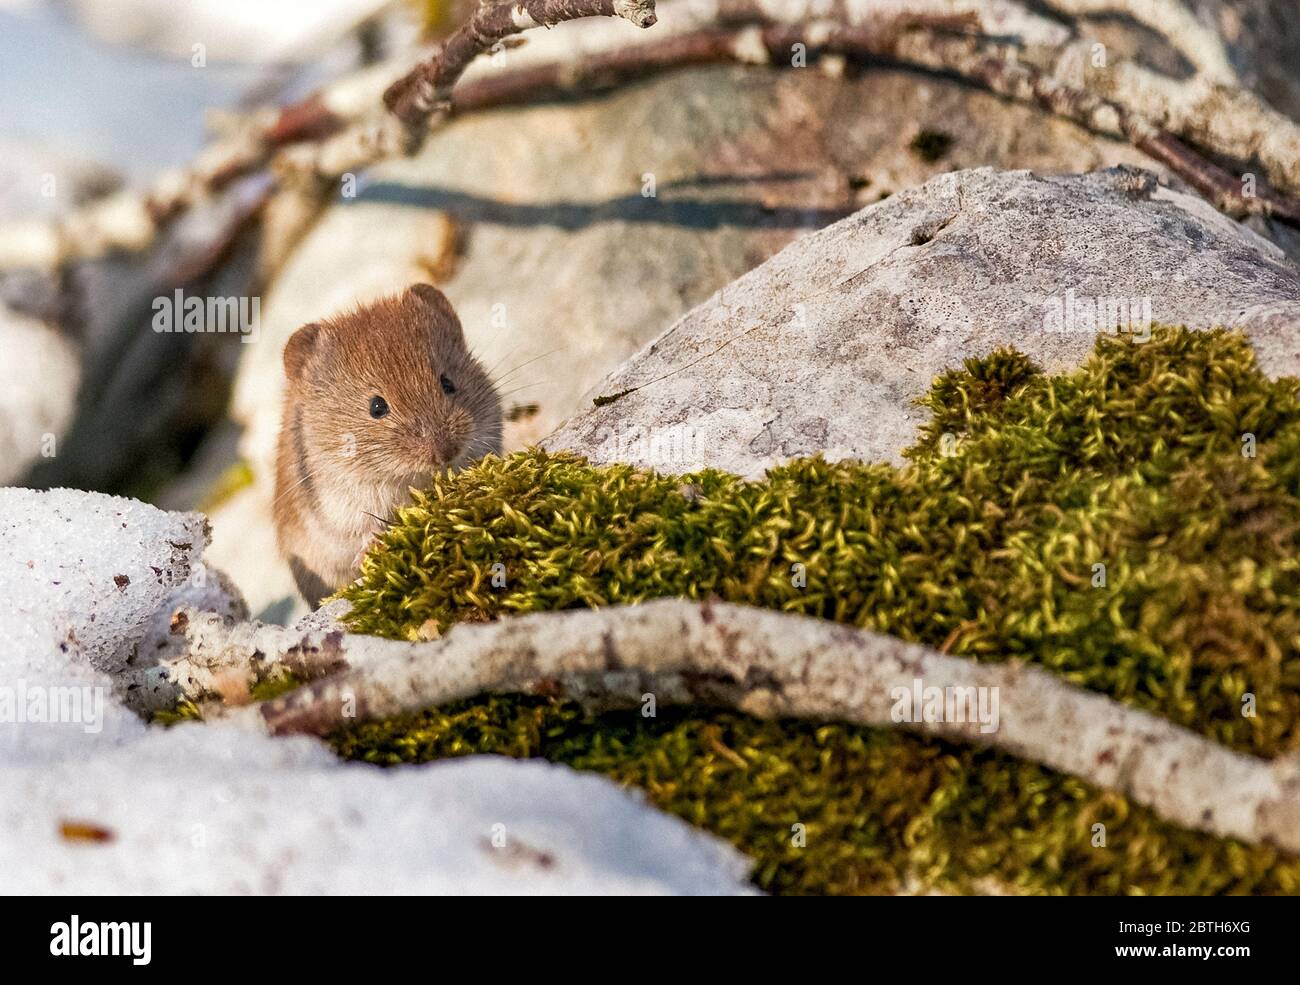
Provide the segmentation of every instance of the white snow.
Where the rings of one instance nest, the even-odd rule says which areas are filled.
[[[206,522],[200,514],[168,513],[138,502],[90,493],[0,489],[0,752],[0,892],[10,894],[253,893],[306,894],[480,893],[719,894],[748,892],[748,860],[728,845],[652,808],[606,779],[544,763],[484,757],[389,769],[342,762],[315,739],[276,739],[227,724],[186,724],[170,729],[148,726],[125,709],[112,692],[113,674],[148,661],[174,642],[165,633],[169,613],[182,602],[242,616],[242,601],[225,593],[220,575],[202,566]],[[60,721],[41,720],[53,694]]]
[[[644,804],[602,778],[543,763],[484,757],[392,769],[341,763],[312,739],[271,739],[225,727],[187,723],[105,751],[91,762],[74,761],[43,769],[0,767],[0,893],[468,894],[473,893],[727,894],[750,891],[743,879],[749,863],[733,849]],[[59,832],[66,821],[111,831],[111,842],[68,841]]]
[[[203,570],[193,566],[207,544],[206,519],[199,513],[168,513],[134,500],[60,489],[47,492],[9,488],[0,490],[0,595],[9,604],[0,615],[0,632],[29,638],[27,645],[0,649],[0,679],[20,673],[61,673],[81,663],[64,649],[65,644],[78,649],[91,666],[109,673],[123,669],[152,616],[174,592]]]
[[[112,673],[126,667],[144,630],[178,590],[194,595],[192,580],[204,570],[191,564],[206,544],[206,522],[202,514],[167,513],[136,501],[69,490],[38,491],[0,488],[0,636],[6,643],[0,650],[0,761],[35,764],[62,759],[79,759],[109,745],[141,735],[146,726],[112,697]]]

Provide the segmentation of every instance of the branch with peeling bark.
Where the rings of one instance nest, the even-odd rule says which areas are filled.
[[[891,33],[908,19],[974,18],[975,26],[964,29],[977,43],[1001,46],[1000,58],[1037,65],[1043,77],[1107,100],[1146,122],[1210,153],[1242,161],[1258,159],[1269,181],[1281,192],[1300,196],[1300,124],[1279,113],[1238,82],[1221,39],[1198,22],[1180,0],[1048,0],[1057,11],[1075,18],[1094,13],[1125,13],[1156,31],[1198,69],[1191,79],[1176,79],[1119,58],[1091,71],[1080,72],[1091,54],[1092,42],[1079,35],[1078,27],[1048,19],[1017,0],[824,0],[699,0],[717,10],[719,26],[750,24],[797,26],[821,22],[850,32],[865,31],[888,45]],[[967,78],[957,63],[935,67],[930,49],[945,28],[936,23],[924,31],[911,31],[912,43],[887,56],[905,65],[941,70]]]
[[[1061,14],[1125,13],[1159,32],[1198,69],[1192,80],[1176,80],[1129,62],[1117,61],[1072,83],[1089,42],[1079,39],[1064,25],[1041,16],[1015,0],[835,0],[815,4],[798,0],[672,0],[663,6],[669,17],[652,35],[628,37],[580,50],[570,59],[480,75],[452,96],[453,84],[438,55],[391,86],[386,97],[410,127],[420,122],[407,108],[423,104],[414,96],[421,91],[435,109],[450,101],[452,113],[518,100],[554,89],[577,90],[646,72],[700,62],[706,45],[735,47],[750,35],[732,33],[743,27],[789,28],[813,48],[826,46],[818,32],[838,32],[846,54],[886,57],[905,65],[947,72],[1013,96],[990,85],[994,71],[945,46],[944,32],[960,31],[985,44],[985,56],[1033,76],[1036,89],[1051,85],[1094,97],[1120,110],[1128,124],[1103,131],[1127,137],[1237,215],[1258,213],[1288,216],[1292,209],[1230,193],[1227,185],[1237,181],[1181,142],[1238,160],[1259,159],[1269,180],[1281,191],[1300,195],[1300,125],[1272,109],[1238,82],[1220,38],[1198,22],[1178,0],[1053,0]],[[375,125],[356,124],[326,147],[304,146],[284,156],[285,172],[330,178],[375,159],[385,141],[375,138]],[[1032,99],[1050,111],[1080,101]],[[468,63],[461,56],[447,61],[462,73]],[[1016,64],[1021,53],[1047,66]],[[543,78],[545,87],[529,91],[528,81]],[[991,53],[988,39],[999,39],[1000,48]]]
[[[1110,68],[1108,84],[1096,73],[1072,85],[1079,50],[1060,28],[1013,4],[973,5],[962,0],[928,0],[907,5],[883,0],[870,3],[821,5],[828,15],[804,21],[811,8],[797,0],[722,0],[708,9],[718,23],[692,31],[670,30],[608,50],[587,52],[581,60],[532,65],[471,80],[453,96],[439,57],[414,70],[390,88],[384,99],[402,121],[408,141],[424,139],[431,115],[440,123],[449,113],[535,98],[549,92],[599,87],[668,68],[719,61],[783,63],[796,43],[810,51],[878,59],[953,75],[1006,97],[1029,102],[1093,130],[1129,140],[1235,218],[1261,214],[1300,226],[1300,201],[1262,189],[1247,195],[1241,180],[1180,141],[1179,135],[1199,137],[1215,152],[1244,158],[1258,155],[1281,187],[1300,191],[1300,129],[1246,91],[1221,84],[1227,61],[1216,58],[1204,37],[1194,44],[1200,61],[1212,65],[1216,101],[1199,100],[1200,114],[1177,103],[1208,83],[1201,77],[1176,87],[1150,71],[1120,62]],[[312,174],[318,181],[364,165],[383,148],[382,127],[353,126],[321,147],[303,147],[289,173]],[[1016,30],[1017,44],[988,41],[990,34]],[[1046,70],[1018,57],[1023,48],[1052,66]],[[1143,4],[1139,12],[1154,17],[1168,4]],[[1154,122],[1128,101],[1149,110],[1175,129]],[[1091,11],[1123,7],[1109,2],[1084,4]],[[462,72],[466,63],[458,58],[452,61]],[[683,23],[703,23],[699,16]]]
[[[1117,100],[1068,83],[1017,58],[1015,49],[970,38],[923,37],[914,34],[886,40],[888,47],[881,47],[875,38],[850,35],[841,38],[832,30],[828,42],[850,53],[875,54],[959,76],[1009,98],[1032,103],[1094,131],[1120,135],[1191,185],[1227,214],[1240,218],[1254,214],[1270,216],[1300,227],[1300,200],[1261,189],[1248,196],[1240,179],[1214,164],[1169,132]]]
[[[978,663],[897,639],[819,619],[728,604],[667,599],[632,606],[538,614],[456,626],[435,642],[409,643],[341,632],[331,621],[337,610],[318,613],[317,623],[291,630],[185,615],[190,654],[167,667],[154,669],[129,692],[145,703],[169,692],[199,701],[216,693],[221,675],[235,673],[251,683],[286,670],[311,682],[282,698],[216,713],[273,734],[325,734],[355,721],[387,717],[490,692],[559,694],[599,707],[635,706],[650,692],[658,703],[723,706],[763,718],[798,717],[913,730],[926,735],[989,746],[1121,792],[1181,826],[1300,853],[1300,764],[1291,758],[1270,762],[1242,755],[1158,717],[1072,685],[1047,671],[1030,665]],[[996,727],[988,731],[989,721],[896,721],[897,688],[910,692],[916,683],[941,689],[991,689],[999,704]]]
[[[473,60],[509,36],[540,26],[549,27],[565,21],[594,16],[620,17],[640,28],[650,27],[657,22],[654,0],[517,0],[518,2],[480,6],[468,23],[451,35],[435,54],[388,88],[383,95],[384,106],[402,123],[416,150],[429,131],[429,119],[437,112],[445,113],[450,110],[452,89]]]
[[[416,153],[432,131],[450,117],[452,91],[472,61],[508,37],[532,29],[590,17],[615,17],[644,29],[657,23],[655,0],[522,0],[482,5],[468,23],[451,35],[432,55],[389,86],[381,99],[388,112],[366,117],[323,142],[319,147],[282,155],[277,168],[284,180],[328,183],[345,173],[356,171],[390,156]]]

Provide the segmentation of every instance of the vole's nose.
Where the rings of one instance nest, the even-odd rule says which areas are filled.
[[[450,464],[461,451],[461,443],[449,435],[443,434],[434,436],[432,440],[432,453],[435,461],[442,465]]]

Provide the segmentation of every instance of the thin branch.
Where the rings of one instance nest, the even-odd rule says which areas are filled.
[[[202,151],[186,169],[164,172],[144,195],[127,192],[92,204],[52,223],[0,223],[0,268],[28,268],[54,273],[69,261],[95,258],[115,251],[140,252],[150,247],[169,222],[240,178],[269,169],[282,180],[317,191],[347,172],[418,148],[445,107],[447,95],[473,58],[505,37],[529,29],[587,16],[616,16],[644,28],[655,24],[654,0],[528,0],[484,6],[429,59],[389,86],[384,99],[392,98],[398,118],[379,108],[351,119],[336,112],[319,93],[279,110],[261,110],[243,117],[226,115],[226,132]],[[406,120],[395,128],[387,124],[398,119]]]
[[[455,626],[440,640],[412,643],[341,633],[332,639],[328,655],[302,663],[302,654],[320,646],[311,634],[230,628],[223,643],[220,623],[204,629],[205,659],[239,669],[291,660],[305,676],[328,675],[281,698],[223,713],[247,726],[279,734],[325,734],[352,722],[393,716],[489,692],[543,693],[567,696],[600,707],[639,705],[651,693],[659,704],[699,704],[728,707],[763,718],[797,717],[909,729],[922,734],[989,746],[1121,792],[1181,826],[1300,853],[1300,765],[1290,758],[1270,762],[1243,755],[1160,718],[1075,686],[1041,668],[1015,663],[979,663],[826,620],[728,604],[666,599],[633,606],[539,614]],[[911,694],[917,685],[950,694],[983,695],[1000,710],[991,719],[899,722],[899,689]]]
[[[932,0],[908,6],[883,0],[856,6],[832,5],[833,19],[789,23],[781,19],[809,8],[796,0],[777,0],[760,4],[747,0],[720,0],[715,15],[724,24],[691,31],[667,31],[647,40],[630,40],[626,47],[586,53],[584,57],[486,74],[443,94],[439,121],[449,114],[526,101],[558,92],[607,87],[640,76],[677,67],[727,61],[789,64],[792,46],[802,44],[810,55],[833,53],[861,59],[884,59],[897,64],[949,74],[1009,98],[1032,103],[1094,131],[1124,138],[1159,161],[1230,216],[1265,215],[1300,226],[1300,201],[1261,187],[1246,195],[1246,185],[1127,103],[1121,94],[1149,103],[1161,89],[1151,81],[1163,79],[1144,69],[1116,63],[1107,73],[1109,97],[1088,87],[1105,81],[1089,77],[1082,86],[1067,82],[1076,45],[1061,42],[1027,12],[1017,17],[1018,4],[1003,4],[975,10],[962,0]],[[1300,158],[1283,160],[1292,142],[1300,148],[1300,129],[1244,91],[1217,86],[1222,101],[1232,92],[1232,137],[1228,136],[1216,103],[1196,102],[1200,113],[1157,105],[1184,132],[1215,137],[1206,142],[1217,152],[1246,156],[1272,148],[1263,162],[1285,187],[1300,187]],[[388,139],[378,129],[353,126],[322,148],[305,146],[295,170],[312,172],[320,178],[364,166]],[[990,30],[1011,27],[1036,40],[1038,52],[1049,51],[1055,64],[1049,72],[1019,58],[1019,46],[987,40]],[[391,87],[385,99],[406,101],[421,68]]]
[[[1300,124],[1269,106],[1250,89],[1219,84],[1198,75],[1189,80],[1174,79],[1132,62],[1117,62],[1105,71],[1089,73],[1088,88],[1103,97],[1119,103],[1138,116],[1207,152],[1246,163],[1257,159],[1269,181],[1275,188],[1293,195],[1300,195]]]
[[[1225,213],[1238,218],[1255,214],[1269,216],[1300,227],[1300,200],[1262,188],[1247,196],[1243,182],[1123,103],[1067,83],[1017,58],[1015,50],[1005,45],[989,44],[978,39],[926,34],[904,35],[880,45],[875,38],[831,32],[831,40],[841,51],[895,58],[910,64],[950,73],[981,85],[1002,96],[1039,105],[1050,112],[1098,132],[1118,133],[1198,190]]]
[[[518,0],[480,6],[468,22],[449,37],[430,59],[418,65],[386,90],[383,96],[384,105],[403,123],[408,139],[407,153],[417,150],[429,131],[430,118],[436,113],[445,113],[450,107],[452,89],[473,60],[506,38],[539,26],[550,27],[561,22],[595,16],[620,17],[641,28],[648,28],[657,22],[654,0]]]

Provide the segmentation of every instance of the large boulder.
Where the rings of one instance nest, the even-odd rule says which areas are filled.
[[[546,439],[546,447],[578,450],[598,462],[625,461],[676,472],[714,466],[752,477],[788,458],[821,452],[831,459],[895,460],[913,440],[922,415],[914,403],[941,371],[1002,346],[1014,346],[1051,371],[1079,363],[1112,318],[1139,333],[1152,321],[1201,327],[1236,326],[1248,333],[1268,373],[1300,375],[1300,272],[1276,247],[1192,197],[1161,188],[1152,174],[1127,167],[1080,176],[1050,177],[984,169],[948,173],[803,238],[689,312],[594,390],[597,402]]]

